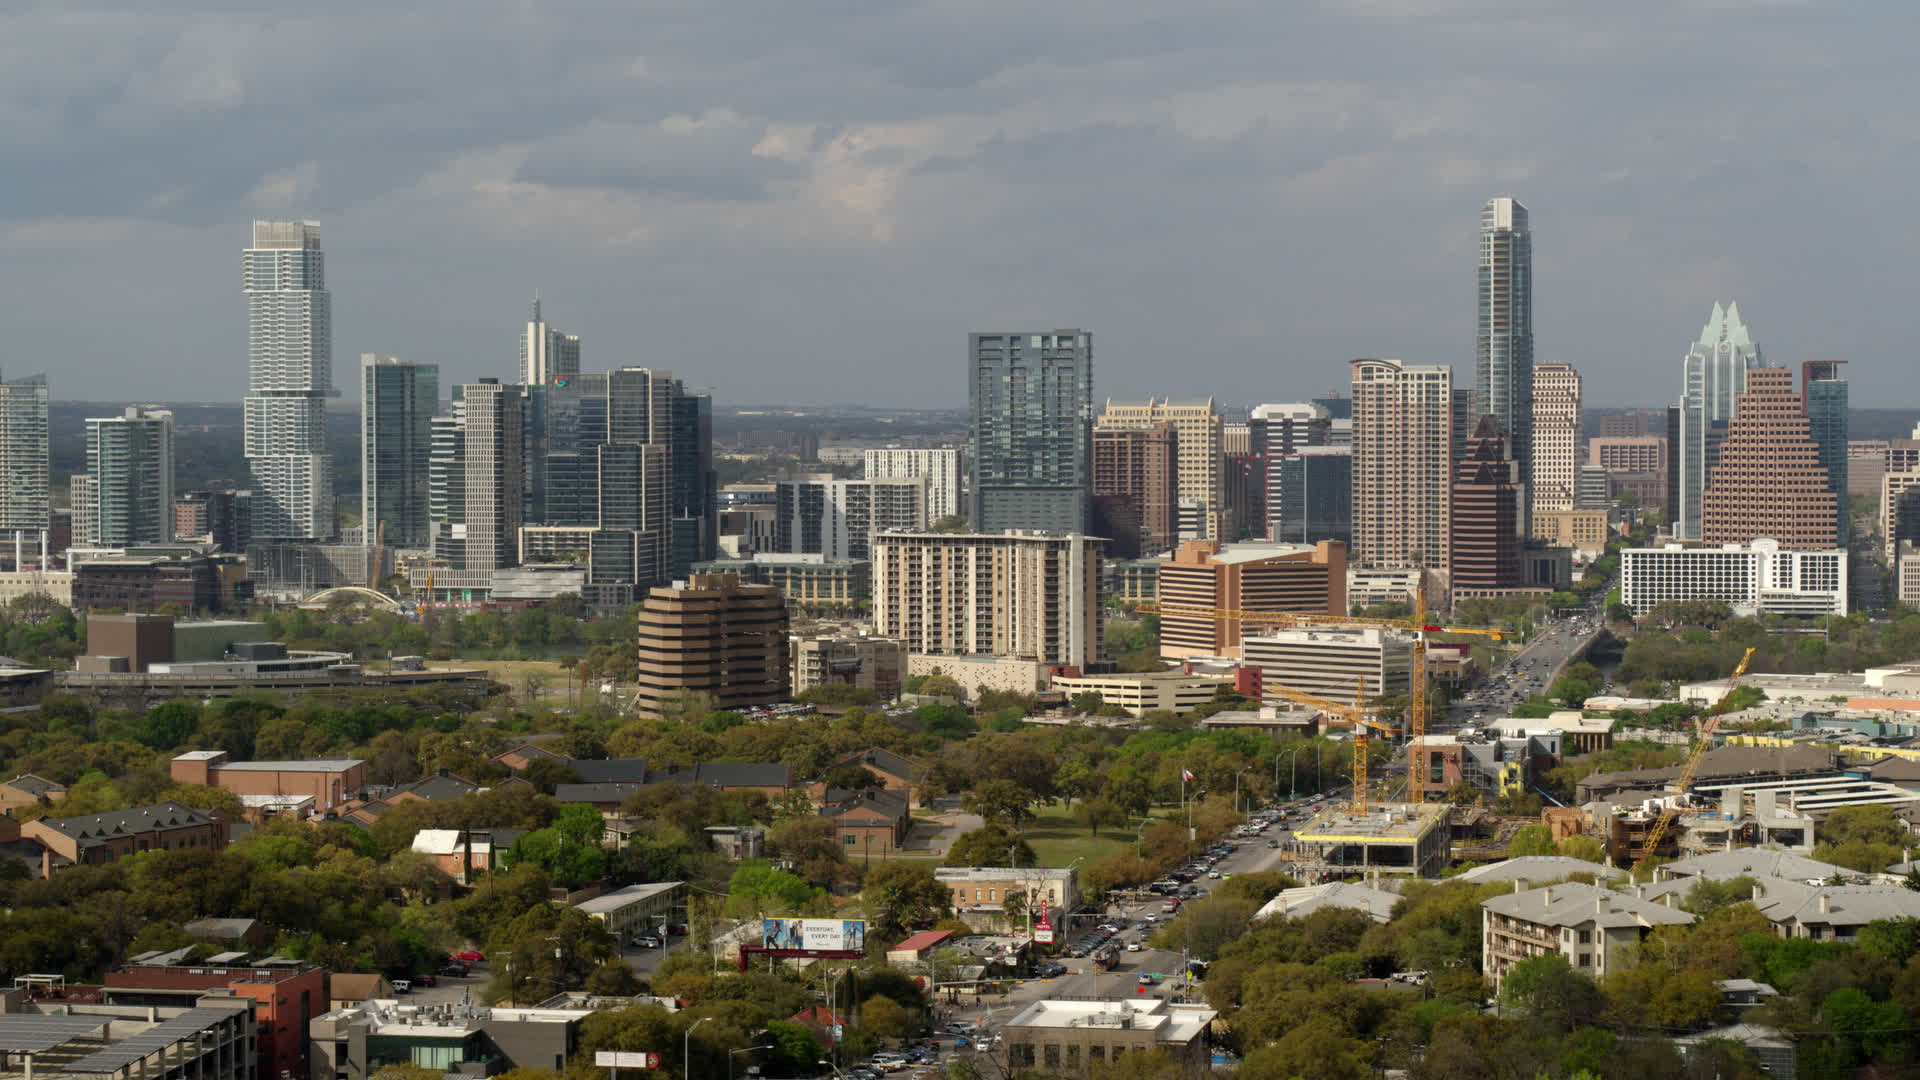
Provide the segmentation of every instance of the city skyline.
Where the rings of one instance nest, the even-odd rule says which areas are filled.
[[[639,364],[702,356],[702,380],[728,404],[841,399],[924,408],[948,402],[937,343],[974,325],[1089,325],[1103,334],[1102,392],[1132,396],[1164,391],[1155,370],[1170,355],[1219,400],[1292,400],[1338,385],[1347,360],[1375,354],[1454,366],[1470,382],[1473,213],[1491,194],[1513,193],[1550,227],[1537,259],[1539,359],[1571,363],[1590,376],[1588,405],[1634,405],[1714,297],[1737,296],[1765,319],[1769,345],[1783,361],[1866,354],[1900,337],[1899,242],[1919,213],[1891,186],[1909,170],[1900,109],[1913,78],[1868,20],[1779,17],[1719,9],[1528,11],[1402,19],[1396,9],[1218,11],[1165,35],[1142,9],[825,11],[797,33],[725,7],[659,27],[634,11],[532,21],[502,9],[463,13],[458,74],[448,41],[378,14],[320,13],[268,1],[242,13],[176,4],[138,20],[64,19],[51,8],[17,15],[11,29],[39,46],[0,75],[30,107],[0,119],[0,131],[36,165],[5,179],[0,302],[15,324],[61,326],[59,386],[118,386],[128,400],[227,400],[240,340],[230,298],[232,233],[253,217],[319,219],[335,256],[336,336],[345,357],[373,351],[439,364],[448,384],[514,373],[500,324],[520,324],[536,291],[593,348],[645,341]],[[908,362],[870,363],[844,344],[855,309],[867,336],[920,344]],[[1860,371],[1858,400],[1913,401],[1894,371]],[[77,305],[102,293],[118,297],[115,319],[85,318]],[[308,41],[299,64],[275,63],[270,40]],[[1877,212],[1835,220],[1812,209],[1861,204]],[[937,62],[921,62],[909,41],[943,42]],[[1025,236],[1043,260],[1003,242]]]

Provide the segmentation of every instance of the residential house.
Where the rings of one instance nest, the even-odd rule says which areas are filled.
[[[827,789],[821,813],[833,822],[843,845],[849,855],[886,856],[903,847],[911,830],[911,812],[905,799],[884,790],[870,789],[851,790]]]
[[[33,805],[50,805],[65,797],[67,788],[63,785],[32,774],[23,774],[0,784],[0,813],[6,813],[18,807]]]
[[[1544,883],[1563,880],[1578,874],[1618,879],[1627,877],[1626,873],[1601,864],[1564,856],[1542,856],[1515,857],[1469,869],[1456,876],[1458,880],[1482,884],[1497,882],[1517,883],[1530,887]]]
[[[21,838],[37,842],[41,849],[40,877],[50,876],[54,871],[73,865],[100,865],[139,851],[192,849],[219,850],[226,845],[226,825],[216,815],[172,802],[108,813],[56,819],[43,818],[21,824]]]
[[[823,1004],[812,1004],[793,1015],[789,1020],[811,1031],[820,1045],[825,1048],[832,1049],[837,1046],[836,1032],[842,1032],[852,1022],[850,1018],[842,1018]]]
[[[481,785],[442,768],[430,775],[406,785],[402,785],[380,799],[389,806],[406,801],[440,801],[455,800],[481,790]]]
[[[1630,894],[1603,887],[1566,882],[1542,888],[1496,896],[1483,902],[1483,972],[1496,988],[1512,965],[1540,955],[1561,954],[1575,970],[1596,979],[1631,962],[1635,947],[1656,926],[1692,924],[1693,914]]]
[[[1703,1044],[1720,1041],[1737,1043],[1752,1052],[1766,1075],[1774,1080],[1797,1080],[1797,1048],[1792,1038],[1773,1028],[1743,1023],[1716,1028],[1675,1038],[1674,1042],[1683,1056],[1688,1056]]]
[[[501,754],[494,756],[491,760],[516,773],[522,771],[534,760],[544,760],[559,764],[572,764],[574,759],[565,754],[546,748],[539,744],[530,742],[523,743]]]
[[[846,765],[856,764],[864,768],[880,780],[884,788],[907,801],[909,807],[920,807],[919,785],[927,770],[925,766],[914,760],[876,746],[847,755],[826,764],[822,772],[827,773]],[[817,800],[823,796],[824,784],[815,784],[813,794]]]
[[[1699,854],[1660,865],[1655,871],[1655,881],[1660,882],[1686,878],[1721,879],[1744,875],[1757,878],[1784,879],[1811,884],[1833,880],[1858,880],[1864,876],[1847,868],[1805,857],[1791,852],[1766,848],[1747,847]]]
[[[474,875],[491,871],[500,855],[529,830],[517,828],[473,828],[469,829],[421,829],[413,838],[411,850],[427,856],[437,868],[455,881],[465,885]]]
[[[331,973],[329,980],[329,1010],[351,1008],[369,1000],[390,999],[394,994],[391,984],[386,977],[378,973]]]

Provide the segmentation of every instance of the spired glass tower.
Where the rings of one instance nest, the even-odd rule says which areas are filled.
[[[1747,372],[1764,365],[1761,350],[1742,321],[1736,304],[1716,304],[1698,340],[1691,345],[1683,364],[1682,396],[1676,407],[1679,428],[1675,454],[1669,458],[1677,512],[1675,538],[1696,540],[1702,537],[1702,497],[1735,408],[1737,396],[1745,390]]]
[[[1482,208],[1479,238],[1475,385],[1470,406],[1472,416],[1492,416],[1497,436],[1503,438],[1515,464],[1513,479],[1522,485],[1519,527],[1524,537],[1528,530],[1527,511],[1534,487],[1533,393],[1534,369],[1531,238],[1528,211],[1516,198],[1492,197]]]
[[[338,394],[332,383],[330,296],[326,288],[318,222],[254,222],[252,244],[243,253],[243,287],[249,306],[249,390],[244,402],[244,443],[252,474],[252,536],[256,540],[331,538],[335,531],[332,475],[325,437],[325,400]]]

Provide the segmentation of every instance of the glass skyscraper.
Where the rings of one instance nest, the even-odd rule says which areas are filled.
[[[50,524],[48,391],[46,375],[40,374],[0,383],[0,534],[11,534],[14,541],[39,543]]]
[[[83,501],[90,520],[75,523],[75,529],[90,545],[113,546],[172,543],[174,536],[174,416],[170,410],[130,405],[121,416],[86,420],[87,468],[84,497],[75,501],[77,508]]]
[[[978,332],[968,337],[970,428],[970,454],[974,469],[971,511],[972,527],[977,533],[1021,529],[1076,533],[1086,530],[1091,489],[1092,371],[1092,334],[1075,328],[1038,332]]]
[[[439,372],[436,364],[407,363],[390,356],[362,353],[362,496],[362,522],[368,546],[380,537],[380,524],[385,523],[385,543],[392,548],[425,548],[431,541],[428,470],[432,449],[432,419],[439,411]]]
[[[1457,436],[1475,428],[1479,416],[1492,416],[1497,434],[1504,439],[1515,465],[1514,480],[1523,485],[1519,526],[1523,536],[1527,530],[1527,507],[1533,487],[1533,375],[1534,355],[1531,239],[1528,210],[1513,197],[1493,197],[1483,206],[1479,231],[1475,384],[1468,423],[1456,432]]]
[[[325,539],[335,535],[334,493],[325,433],[324,400],[337,394],[332,382],[330,295],[326,289],[319,223],[255,221],[251,246],[243,251],[243,285],[249,312],[249,389],[244,401],[244,446],[252,474],[253,539]]]
[[[1737,395],[1745,389],[1747,372],[1764,365],[1761,350],[1743,323],[1736,304],[1716,304],[1698,340],[1691,345],[1683,364],[1683,388],[1678,406],[1679,432],[1676,457],[1670,458],[1678,515],[1674,535],[1681,539],[1700,539],[1702,524],[1702,495],[1726,432],[1726,423],[1734,414]]]
[[[1813,439],[1819,448],[1820,460],[1827,473],[1829,488],[1836,497],[1839,542],[1845,546],[1850,535],[1850,519],[1847,502],[1848,468],[1848,416],[1849,400],[1848,383],[1841,377],[1839,366],[1846,361],[1807,361],[1802,363],[1802,393]]]

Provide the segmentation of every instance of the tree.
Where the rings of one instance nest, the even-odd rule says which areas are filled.
[[[871,916],[879,927],[895,931],[929,926],[951,912],[951,894],[947,887],[936,879],[930,867],[905,861],[886,861],[868,870],[862,892]]]
[[[581,776],[571,765],[542,757],[535,757],[518,775],[544,794],[552,796],[559,784],[580,783]]]
[[[809,1029],[788,1020],[777,1019],[768,1021],[765,1031],[764,1052],[767,1059],[766,1064],[782,1073],[789,1074],[812,1070],[824,1054],[818,1041]]]
[[[844,879],[851,871],[836,824],[830,819],[816,816],[791,818],[773,826],[767,836],[770,852],[790,863],[798,875],[810,883],[818,885],[830,885]]]
[[[1097,714],[1105,703],[1103,695],[1097,691],[1085,691],[1072,695],[1069,701],[1069,707],[1075,714],[1084,716]]]
[[[1604,846],[1595,838],[1584,834],[1574,834],[1561,841],[1557,846],[1557,854],[1563,856],[1603,865],[1607,858]]]
[[[884,782],[876,773],[857,763],[848,763],[833,768],[823,775],[822,782],[827,788],[851,791],[860,791],[884,788]]]
[[[945,866],[1009,867],[1016,864],[1029,867],[1038,865],[1038,857],[1034,850],[1020,835],[997,822],[989,821],[980,828],[962,834],[954,843],[943,862]]]
[[[605,820],[598,810],[589,804],[573,803],[562,807],[552,827],[571,843],[597,847],[601,842],[605,832]]]
[[[976,814],[989,821],[1004,819],[1016,828],[1030,815],[1030,809],[1039,799],[1035,793],[1008,779],[992,779],[980,783],[961,797],[961,810]]]
[[[861,1004],[858,1018],[860,1026],[873,1035],[885,1039],[905,1039],[910,1032],[911,1017],[905,1008],[890,997],[877,994],[868,998]]]
[[[1126,813],[1122,808],[1110,800],[1102,797],[1081,802],[1075,812],[1077,818],[1088,826],[1091,834],[1096,836],[1102,824],[1112,824],[1125,821]]]
[[[1502,980],[1500,994],[1501,1003],[1518,1010],[1520,1014],[1554,1032],[1563,1033],[1592,1022],[1599,1017],[1602,1007],[1601,993],[1591,979],[1574,971],[1565,957],[1556,953],[1533,957],[1515,964]]]
[[[159,750],[168,750],[182,745],[199,729],[201,717],[199,707],[184,701],[176,700],[159,704],[148,711],[142,721],[135,737],[142,743]]]
[[[739,911],[744,917],[795,911],[819,894],[817,890],[793,874],[772,868],[766,860],[749,859],[739,862],[728,883],[729,911]]]
[[[585,986],[586,990],[594,995],[627,997],[643,992],[644,985],[630,965],[623,960],[615,958],[597,967],[588,976]]]
[[[1255,1050],[1246,1057],[1237,1074],[1245,1080],[1289,1080],[1294,1077],[1313,1077],[1317,1080],[1365,1080],[1373,1074],[1365,1059],[1366,1045],[1323,1024],[1304,1024],[1292,1028],[1276,1042]]]
[[[1508,858],[1554,854],[1556,849],[1552,839],[1551,830],[1545,825],[1523,826],[1515,832],[1510,840],[1507,851]]]

